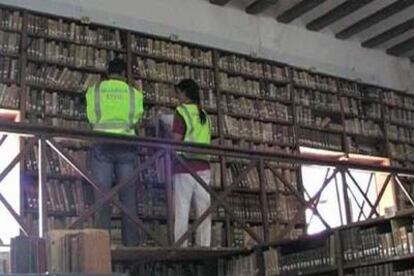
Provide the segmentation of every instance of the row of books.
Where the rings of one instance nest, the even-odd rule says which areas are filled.
[[[82,214],[93,201],[90,191],[82,186],[84,185],[81,180],[66,180],[48,179],[45,185],[47,201],[46,204],[47,211],[53,214],[61,214],[67,216],[74,216]],[[36,211],[38,207],[38,192],[37,185],[27,183],[24,187],[24,196],[25,200],[24,204],[25,210],[31,210]]]
[[[287,86],[278,86],[272,83],[267,83],[262,85],[261,91],[261,95],[259,95],[265,99],[274,100],[281,100],[286,102],[290,102],[291,100],[291,93]]]
[[[390,149],[390,153],[391,157],[397,158],[400,159],[414,160],[414,146],[413,146],[406,144],[400,144],[390,143],[389,145]]]
[[[352,273],[347,273],[344,275],[349,276],[358,276],[377,275],[391,276],[396,275],[411,275],[409,274],[405,274],[407,272],[402,272],[403,274],[400,272],[393,272],[393,266],[392,262],[387,264],[381,264],[373,266],[364,266],[356,268],[354,272]]]
[[[272,80],[279,81],[283,82],[288,80],[288,71],[286,67],[276,65],[272,64],[253,61],[250,61],[246,58],[234,55],[228,55],[226,56],[221,56],[219,60],[219,65],[220,69],[232,72],[246,75],[250,75],[259,78],[264,78],[268,80]]]
[[[132,39],[131,43],[133,51],[140,53],[161,57],[167,58],[175,61],[195,64],[207,66],[212,66],[212,50],[202,50],[202,49],[185,46],[177,43],[165,41],[134,35],[132,35]]]
[[[301,145],[306,146],[329,149],[333,150],[342,151],[342,139],[341,135],[325,133],[326,132],[316,130],[306,129],[301,128],[300,130],[299,141]]]
[[[46,173],[51,176],[68,176],[77,177],[78,175],[76,171],[64,160],[53,150],[49,147],[46,147]],[[38,145],[34,145],[32,150],[28,152],[28,153],[25,159],[25,171],[30,172],[38,172],[39,156]],[[72,157],[79,161],[81,166],[85,168],[86,166],[88,152],[84,149],[76,149],[66,148],[66,152]]]
[[[29,33],[51,37],[51,38],[62,39],[84,44],[115,48],[122,48],[120,33],[119,30],[115,30],[100,28],[91,28],[90,26],[73,22],[68,22],[61,19],[53,19],[46,17],[29,14],[28,17],[28,24],[27,28]]]
[[[383,95],[384,101],[387,105],[404,108],[407,109],[414,109],[414,100],[412,97],[397,93],[398,92],[390,91],[384,91],[383,89]]]
[[[307,87],[314,89],[326,90],[329,91],[333,92],[337,92],[337,86],[335,78],[331,77],[323,76],[321,75],[308,72],[307,71],[293,70],[293,80],[296,85]]]
[[[137,194],[137,202],[138,206],[137,210],[139,215],[146,217],[155,217],[166,218],[167,215],[166,196],[165,190],[161,189],[152,188],[149,184],[146,189],[139,189],[139,192]]]
[[[0,56],[0,80],[6,80],[14,82],[18,82],[19,72],[19,60],[14,58],[4,57]]]
[[[254,61],[249,60],[243,57],[238,56],[234,55],[229,55],[225,56],[221,56],[219,60],[219,68],[225,70],[249,75],[257,77],[263,77],[264,73],[262,64],[260,62]]]
[[[295,89],[295,102],[304,106],[316,108],[324,110],[340,112],[341,108],[340,102],[338,96],[334,94],[317,91],[312,91],[305,89]]]
[[[389,139],[390,139],[403,142],[414,143],[414,130],[410,128],[403,127],[395,125],[391,125],[387,124],[386,126],[385,124],[386,129]]]
[[[123,265],[119,265],[119,268],[115,268],[114,272],[123,273],[129,272],[133,275],[140,275],[163,276],[187,276],[191,275],[196,276],[206,276],[210,275],[206,271],[206,265],[202,263],[192,262],[142,262],[134,265],[130,271],[126,271]],[[118,275],[123,275],[122,273]]]
[[[17,86],[13,85],[10,86],[0,83],[0,108],[11,108],[15,109],[19,107],[19,104],[20,90]]]
[[[19,11],[13,11],[4,9],[0,9],[0,27],[3,28],[7,29],[20,31],[22,28],[22,24],[23,20],[22,19],[21,12]]]
[[[226,198],[226,201],[230,207],[233,213],[240,219],[257,222],[260,223],[262,218],[261,206],[260,199],[260,195],[254,195],[241,194],[237,195],[232,195]],[[219,207],[216,214],[218,218],[226,218],[226,212],[223,207]]]
[[[254,253],[249,255],[236,257],[229,260],[225,259],[218,259],[218,271],[217,276],[239,276],[246,275],[252,276],[259,275],[258,265],[257,261],[257,257]]]
[[[160,83],[147,81],[137,80],[135,85],[142,90],[144,94],[144,99],[155,102],[163,104],[169,104],[178,105],[179,102],[174,86],[170,84]],[[200,98],[202,102],[202,106],[212,109],[217,109],[217,104],[216,95],[212,89],[200,89]]]
[[[269,169],[265,167],[264,174],[265,172],[264,179],[267,191],[273,191],[286,192],[290,191],[276,175]],[[256,190],[256,191],[260,189],[260,179],[259,172],[257,167],[251,169],[244,179],[237,183],[236,187],[251,190]],[[239,174],[240,175],[246,168],[244,164],[233,162],[228,164],[226,172],[227,182],[231,184]],[[278,167],[274,165],[275,169],[287,182],[291,184],[293,188],[297,189],[297,172],[295,169],[291,169]],[[223,188],[221,184],[221,171],[219,163],[211,163],[213,174],[213,186],[219,188]]]
[[[260,96],[261,94],[261,89],[260,84],[258,81],[250,80],[245,80],[244,78],[240,77],[231,77],[226,73],[220,73],[220,89],[226,91],[239,93],[248,95],[253,96]]]
[[[405,124],[411,127],[414,123],[414,111],[411,111],[402,109],[394,108],[390,108],[386,107],[384,115],[385,119],[393,123]]]
[[[352,115],[359,116],[362,114],[363,114],[363,108],[361,103],[362,102],[354,98],[345,97],[341,97],[343,109],[344,114],[348,115]]]
[[[28,114],[30,113],[26,114],[26,122],[29,123],[39,125],[44,125],[67,129],[90,129],[90,126],[88,122],[82,121],[77,120],[65,119],[57,117],[53,117],[35,114]]]
[[[275,222],[280,221],[286,223],[292,221],[299,211],[301,205],[298,198],[290,194],[282,194],[275,196],[268,196],[269,209],[270,219]]]
[[[213,89],[215,85],[214,77],[214,73],[212,70],[200,68],[194,68],[190,66],[185,66],[178,64],[173,64],[165,62],[158,62],[153,59],[145,59],[138,57],[134,60],[133,69],[134,73],[139,77],[146,78],[156,81],[156,80],[170,82],[174,83],[186,78],[191,78],[198,82],[201,87],[205,88],[209,88]]]
[[[335,244],[334,236],[332,235],[324,240],[324,244],[316,247],[312,247],[308,249],[302,249],[298,252],[283,252],[284,248],[278,249],[270,248],[269,251],[265,253],[265,262],[267,271],[278,274],[293,275],[299,275],[323,268],[335,267],[336,263]]]
[[[71,70],[66,67],[64,68],[60,68],[56,66],[49,66],[41,65],[34,63],[28,63],[26,70],[26,80],[29,84],[38,85],[42,85],[47,86],[58,91],[61,89],[68,89],[77,92],[81,93],[85,91],[91,85],[98,83],[101,79],[101,75],[97,74],[93,74],[78,72],[80,71]]]
[[[293,128],[288,126],[282,126],[270,123],[266,123],[253,120],[242,119],[238,119],[224,114],[224,135],[232,139],[244,139],[252,141],[256,141],[259,143],[271,143],[275,142],[280,143],[290,143],[293,136]]]
[[[323,129],[327,129],[341,131],[343,130],[343,127],[341,123],[340,123],[337,118],[336,121],[332,120],[336,118],[334,118],[326,116],[322,117],[315,114],[316,113],[313,109],[305,107],[299,106],[296,110],[297,118],[298,122],[303,125],[312,126]]]
[[[381,89],[375,87],[365,86],[364,88],[363,86],[362,93],[363,99],[361,100],[376,101],[380,101],[381,99]]]
[[[86,105],[81,101],[80,97],[75,97],[67,95],[63,95],[57,92],[53,92],[51,93],[44,90],[40,90],[29,88],[27,88],[26,107],[26,112],[31,113],[31,112],[46,116],[56,116],[64,118],[74,119],[81,120],[86,120]]]
[[[265,168],[265,175],[267,186],[269,190],[270,191],[289,192],[290,190],[288,187],[283,184],[282,180],[281,180],[269,169]],[[285,181],[289,183],[294,189],[298,190],[298,177],[297,173],[298,173],[297,169],[293,168],[291,169],[278,167],[278,165],[276,164],[271,164],[275,169],[277,173],[283,177]]]
[[[286,105],[276,102],[272,102],[260,100],[256,100],[248,99],[244,97],[237,97],[230,95],[222,97],[220,105],[224,112],[232,114],[252,116],[254,118],[262,119],[288,121],[292,119],[292,109]]]
[[[414,162],[412,162],[408,160],[403,160],[405,161],[399,160],[391,160],[391,166],[394,167],[399,168],[414,169]],[[411,204],[410,207],[411,209]]]
[[[398,271],[395,271],[392,263],[387,263],[389,264],[381,264],[373,266],[366,266],[358,268],[355,269],[354,273],[346,273],[345,276],[363,276],[374,275],[395,276],[410,276],[414,275],[414,269],[407,268],[403,269],[398,269]]]
[[[41,38],[42,39],[33,39],[30,43],[27,52],[29,58],[35,59],[41,61],[53,62],[59,64],[81,68],[92,68],[105,71],[110,60],[114,59],[117,55],[114,51],[110,51],[105,49],[98,49],[91,46],[86,46],[46,40]]]
[[[361,97],[361,92],[357,83],[352,81],[349,81],[341,79],[342,80],[337,80],[337,84],[338,90],[342,95],[347,96]]]
[[[345,142],[348,147],[350,152],[355,153],[363,154],[373,156],[383,156],[386,154],[385,150],[385,146],[383,143],[379,143],[375,141],[369,141],[365,140],[355,139],[355,137],[346,136],[345,138]]]
[[[343,250],[343,254],[345,262],[350,263],[373,260],[384,259],[395,256],[402,256],[414,253],[414,236],[410,226],[400,226],[392,227],[391,231],[387,230],[382,232],[374,226],[365,229],[353,228],[342,231],[341,236]]]
[[[20,45],[21,35],[16,33],[12,33],[5,31],[0,31],[0,52],[5,53],[13,54],[17,54],[18,53],[20,49]]]
[[[382,117],[382,112],[381,105],[378,103],[367,103],[366,105],[365,103],[362,109],[363,111],[361,114],[368,118],[381,119]]]
[[[379,124],[371,120],[364,120],[356,118],[352,119],[346,119],[344,122],[345,126],[345,130],[347,133],[354,134],[358,134],[366,136],[383,137],[383,132]]]

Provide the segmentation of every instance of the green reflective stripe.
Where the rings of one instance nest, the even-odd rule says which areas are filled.
[[[94,129],[117,129],[115,128],[124,129],[130,129],[130,124],[122,123],[98,123],[94,125]]]
[[[194,128],[192,118],[186,106],[184,105],[182,105],[182,109],[184,113],[184,116],[188,117],[186,121],[190,124],[189,125],[190,128],[189,133],[191,137],[191,141],[195,141],[194,134]]]
[[[132,126],[133,126],[134,121],[135,109],[136,106],[135,101],[135,92],[133,87],[129,85],[128,84],[129,90],[129,125]]]
[[[95,85],[95,109],[96,123],[99,123],[101,119],[102,115],[101,106],[101,99],[100,90],[101,82],[100,82]]]

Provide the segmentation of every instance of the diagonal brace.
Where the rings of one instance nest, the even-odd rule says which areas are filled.
[[[136,179],[139,174],[144,170],[148,168],[155,160],[161,156],[164,151],[160,150],[133,172],[132,175],[120,182],[109,192],[105,194],[93,179],[85,169],[79,167],[76,163],[75,159],[64,153],[65,151],[52,139],[46,141],[59,155],[96,189],[103,197],[96,202],[91,208],[69,226],[69,228],[72,228],[79,224],[81,221],[90,216],[98,210],[101,206],[107,202],[118,193],[120,189],[126,185],[132,180]],[[122,203],[115,199],[113,202],[126,216],[140,228],[149,236],[156,242],[160,245],[166,246],[162,241],[158,239],[154,232],[148,229],[142,221],[142,220],[137,217],[136,214],[131,213]]]
[[[216,201],[218,201],[221,206],[222,206],[232,219],[239,223],[244,230],[254,239],[258,242],[261,243],[263,242],[261,238],[253,231],[252,231],[250,227],[247,226],[243,219],[238,218],[231,209],[229,205],[217,195],[209,185],[196,173],[187,165],[186,161],[181,158],[177,153],[174,153],[174,156],[179,162],[195,179]]]

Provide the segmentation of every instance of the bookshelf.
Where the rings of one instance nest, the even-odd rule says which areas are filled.
[[[409,275],[413,272],[412,261],[414,257],[413,250],[413,219],[412,212],[403,212],[391,218],[384,218],[352,224],[293,241],[284,240],[263,249],[262,255],[264,262],[264,275],[349,275],[359,276],[372,275]]]
[[[344,152],[384,156],[391,158],[393,164],[408,168],[414,167],[412,156],[414,149],[413,127],[414,115],[414,98],[409,94],[324,74],[308,69],[205,46],[123,29],[11,7],[0,6],[0,107],[20,110],[23,121],[35,124],[46,124],[69,129],[84,129],[89,127],[86,121],[83,93],[89,85],[105,78],[105,69],[109,61],[117,55],[127,59],[129,83],[143,89],[146,108],[143,133],[147,136],[159,136],[160,130],[155,118],[159,108],[169,109],[173,113],[178,102],[173,85],[182,78],[193,77],[200,85],[203,105],[212,118],[214,143],[241,149],[295,153],[301,145]],[[255,168],[234,190],[229,198],[236,214],[263,235],[265,221],[270,222],[265,230],[270,241],[276,238],[285,225],[295,216],[298,210],[298,202],[268,168]],[[61,228],[78,216],[80,211],[91,203],[91,193],[84,182],[66,167],[60,158],[51,154],[48,158],[47,193],[51,195],[47,205],[50,228]],[[152,228],[165,231],[165,210],[153,203],[162,200],[156,197],[165,191],[165,175],[156,174],[165,167],[160,161],[156,168],[143,172],[142,179],[145,184],[142,201],[150,203],[140,207],[140,216],[153,224]],[[23,211],[32,225],[36,223],[36,161],[37,153],[36,148],[27,156],[22,168]],[[215,239],[218,246],[248,246],[250,242],[238,225],[229,221],[223,210],[216,209],[213,227],[217,234]],[[220,191],[248,166],[246,160],[221,158],[212,162],[214,190]],[[300,193],[302,184],[299,168],[276,162],[275,167]],[[89,146],[78,146],[74,141],[61,141],[67,149],[83,158]],[[304,233],[305,223],[300,220],[292,234],[296,238]],[[261,193],[260,178],[265,180],[265,196]],[[114,210],[114,224],[119,226],[119,215]],[[263,217],[264,204],[268,211],[267,218]],[[148,157],[142,153],[142,160]],[[255,203],[265,201],[261,206]]]

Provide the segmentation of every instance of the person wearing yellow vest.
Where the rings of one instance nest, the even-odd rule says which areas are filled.
[[[211,140],[211,123],[205,111],[200,105],[199,86],[193,79],[184,79],[178,83],[175,87],[180,104],[177,108],[174,116],[172,132],[175,140],[206,145],[210,144]],[[210,195],[195,179],[185,168],[176,163],[173,168],[174,176],[173,175],[175,219],[174,228],[175,240],[179,239],[188,229],[188,225],[191,202],[193,199],[197,218],[210,206]],[[210,167],[208,160],[208,156],[200,154],[191,154],[183,152],[178,152],[186,161],[190,168],[200,176],[209,185],[211,176]],[[196,231],[195,246],[209,247],[211,239],[211,218],[209,215],[199,226]],[[188,247],[188,241],[185,241],[183,247]]]
[[[121,136],[135,136],[137,127],[143,114],[143,93],[128,84],[125,79],[126,67],[126,63],[122,59],[116,58],[109,63],[108,72],[108,79],[89,87],[86,93],[87,113],[88,120],[92,126],[93,130]],[[104,192],[108,192],[111,188],[113,184],[129,177],[136,167],[138,159],[138,151],[135,146],[115,144],[95,144],[92,148],[90,154],[90,166],[94,179]],[[139,238],[135,225],[124,215],[122,218],[122,241],[125,246],[132,246],[137,245]],[[136,185],[132,183],[120,190],[120,201],[133,213],[137,214],[136,190]],[[99,228],[110,229],[112,209],[110,204],[105,204],[97,213],[95,220],[95,226]],[[95,193],[95,200],[99,198],[99,193]]]

